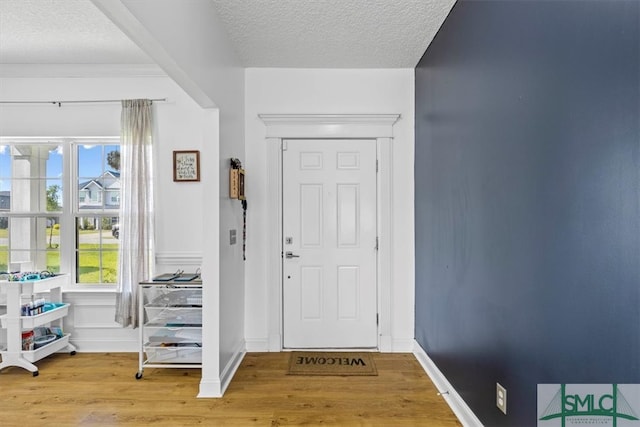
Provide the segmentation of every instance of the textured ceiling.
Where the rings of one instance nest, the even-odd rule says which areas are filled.
[[[249,67],[335,68],[411,68],[415,66],[445,19],[455,0],[227,0],[212,0],[243,63]]]
[[[210,0],[223,22],[239,56],[246,67],[349,68],[410,68],[415,66],[456,0]],[[88,0],[0,0],[0,63],[9,64],[149,64],[153,61],[130,40]],[[183,0],[174,0],[184,2],[186,8],[190,2]]]
[[[88,0],[0,0],[0,62],[15,64],[132,64],[151,63],[154,62],[132,42],[105,16]]]

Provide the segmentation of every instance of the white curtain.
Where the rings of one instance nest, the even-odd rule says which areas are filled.
[[[121,157],[120,222],[118,269],[118,281],[115,320],[123,326],[138,327],[138,283],[153,276],[155,246],[154,231],[153,173],[152,140],[152,101],[143,99],[122,101],[121,125]]]

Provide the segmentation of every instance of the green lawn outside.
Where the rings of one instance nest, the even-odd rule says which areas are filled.
[[[78,283],[96,284],[103,283],[116,283],[117,274],[118,244],[102,244],[102,279],[100,276],[100,258],[99,245],[95,244],[81,244],[79,252],[80,265],[78,269]],[[54,272],[59,272],[60,258],[59,250],[51,249],[47,251],[47,270]],[[7,271],[8,265],[8,257],[7,246],[0,246],[0,271]]]
[[[118,244],[102,244],[102,254],[97,251],[99,245],[95,244],[81,244],[79,254],[78,282],[95,284],[104,283],[116,283],[117,278]],[[102,255],[102,278],[100,278],[100,255]]]

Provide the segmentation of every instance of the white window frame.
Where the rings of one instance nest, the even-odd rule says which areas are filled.
[[[63,175],[61,180],[63,188],[62,199],[63,211],[51,215],[60,218],[60,272],[69,273],[71,281],[64,289],[69,290],[115,291],[116,283],[91,283],[85,284],[77,283],[77,270],[75,264],[76,255],[75,238],[75,222],[77,217],[104,217],[111,218],[119,215],[119,211],[91,210],[82,211],[78,209],[79,204],[78,177],[78,146],[87,145],[120,145],[120,138],[116,136],[108,136],[104,137],[0,137],[0,145],[54,145],[62,146],[63,158]],[[8,213],[8,216],[31,216],[27,213]],[[42,216],[40,212],[33,217]]]

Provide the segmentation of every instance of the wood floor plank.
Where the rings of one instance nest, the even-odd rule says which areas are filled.
[[[248,353],[222,399],[197,399],[200,377],[200,369],[145,369],[143,379],[137,380],[133,377],[137,371],[137,353],[79,353],[74,356],[58,353],[38,362],[40,373],[37,378],[21,368],[8,368],[0,372],[0,425],[9,427],[50,425],[55,426],[193,426],[293,426],[310,425],[365,426],[419,426],[450,427],[461,425],[426,375],[413,355],[374,353],[378,376],[356,377],[286,376],[289,353]]]

